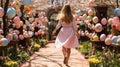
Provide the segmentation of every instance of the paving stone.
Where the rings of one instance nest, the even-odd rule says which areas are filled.
[[[62,49],[60,48],[56,48],[54,47],[54,43],[51,43],[47,44],[45,48],[40,48],[40,50],[39,51],[34,53],[28,61],[21,66],[22,67],[68,67],[63,64],[63,58],[64,58],[62,53]],[[75,49],[72,49],[71,52],[71,54],[69,62],[70,67],[89,67],[89,64],[87,60],[83,58],[85,57],[79,52]]]

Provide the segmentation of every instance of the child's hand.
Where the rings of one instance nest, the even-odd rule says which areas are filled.
[[[56,31],[54,30],[52,33],[52,35],[55,35]]]

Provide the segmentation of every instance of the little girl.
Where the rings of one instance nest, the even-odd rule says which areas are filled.
[[[65,63],[67,67],[68,65],[68,61],[70,56],[71,50],[71,48],[75,48],[78,47],[78,39],[76,35],[77,31],[77,26],[74,18],[73,17],[71,10],[71,9],[70,5],[66,5],[68,4],[64,5],[61,11],[61,13],[59,17],[59,21],[56,27],[52,33],[54,35],[58,29],[62,26],[61,30],[60,28],[60,33],[59,31],[57,38],[56,36],[55,44],[56,48],[58,48],[62,47],[62,51],[64,56],[64,65]]]

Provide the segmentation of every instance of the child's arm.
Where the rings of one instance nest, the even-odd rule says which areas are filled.
[[[53,36],[60,27],[61,27],[61,24],[60,19],[59,21],[52,33]]]

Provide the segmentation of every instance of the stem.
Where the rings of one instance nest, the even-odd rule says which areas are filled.
[[[4,15],[2,19],[3,19],[3,26],[4,36],[6,37],[8,31],[8,27],[7,16],[6,15],[9,3],[10,0],[6,0],[4,10],[5,11]]]
[[[116,0],[117,5],[117,9],[119,7],[118,0]]]
[[[1,7],[3,7],[3,0],[1,0]]]

